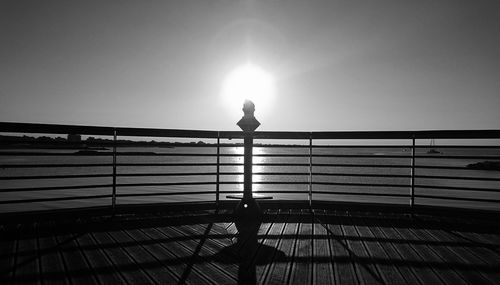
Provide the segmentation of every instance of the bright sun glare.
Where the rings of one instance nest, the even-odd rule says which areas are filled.
[[[248,63],[235,69],[228,74],[223,83],[222,94],[227,107],[234,113],[236,110],[240,115],[245,98],[253,101],[256,106],[256,115],[261,114],[268,108],[269,108],[275,93],[275,85],[273,76],[268,72],[256,65]]]

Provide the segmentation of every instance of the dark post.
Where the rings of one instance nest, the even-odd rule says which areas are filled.
[[[253,154],[253,135],[255,130],[260,126],[260,122],[258,122],[254,115],[255,110],[255,106],[253,102],[249,100],[245,100],[243,107],[244,116],[240,120],[237,124],[244,132],[244,185],[242,201],[244,204],[244,209],[248,208],[250,202],[253,204],[252,183],[252,178],[253,172],[252,168],[253,164],[252,160]]]
[[[414,205],[414,201],[415,181],[415,147],[416,149],[415,135],[412,136],[412,140],[411,165],[411,179],[410,184],[411,182],[410,197],[410,206],[412,209]]]
[[[244,185],[243,198],[244,200],[253,199],[252,191],[253,161],[252,156],[253,158],[253,133],[246,132],[244,138]]]
[[[217,159],[216,164],[217,162],[216,169],[216,203],[217,211],[219,207],[220,195],[220,132],[218,132],[217,135]]]
[[[244,184],[243,195],[232,195],[226,196],[229,198],[242,199],[235,210],[235,214],[242,220],[255,220],[256,217],[262,214],[259,206],[255,200],[256,198],[261,199],[272,199],[272,197],[267,197],[263,196],[255,197],[252,192],[252,174],[253,138],[254,132],[260,124],[254,116],[255,106],[253,102],[249,100],[245,100],[243,107],[244,116],[242,118],[237,124],[244,132]]]
[[[313,173],[313,169],[312,162],[313,164],[312,157],[312,133],[310,133],[309,136],[309,189],[308,187],[309,192],[308,196],[309,200],[309,207],[312,212],[312,195]]]
[[[112,158],[113,164],[113,171],[112,190],[112,207],[113,213],[114,213],[116,205],[116,160],[117,153],[116,150],[117,141],[117,137],[116,128],[113,132],[113,154]]]

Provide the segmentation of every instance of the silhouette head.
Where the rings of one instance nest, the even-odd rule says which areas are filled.
[[[245,116],[254,116],[255,109],[255,105],[252,101],[247,99],[244,103],[243,106],[243,111]]]

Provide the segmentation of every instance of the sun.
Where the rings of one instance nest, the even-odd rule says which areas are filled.
[[[265,113],[267,109],[269,109],[275,94],[275,81],[273,77],[270,73],[258,66],[251,63],[248,63],[236,68],[227,75],[223,83],[222,90],[222,95],[225,105],[230,109],[232,113],[237,112],[241,115],[241,109],[246,98],[253,101],[256,106],[256,116]]]

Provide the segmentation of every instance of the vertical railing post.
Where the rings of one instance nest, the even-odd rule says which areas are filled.
[[[414,204],[414,200],[415,180],[415,149],[416,147],[415,136],[413,133],[412,138],[412,142],[411,161],[411,176],[410,187],[411,185],[410,194],[410,207],[413,208]]]
[[[309,136],[309,190],[309,207],[312,212],[312,186],[313,180],[312,182],[313,177],[312,176],[313,172],[312,165],[312,133],[310,133]]]
[[[216,166],[216,207],[217,211],[219,209],[220,193],[220,132],[217,132],[217,156],[216,161],[217,165]]]
[[[116,151],[117,137],[117,133],[115,128],[113,131],[113,172],[112,191],[112,209],[113,213],[115,212],[116,202],[116,155],[117,155]]]

